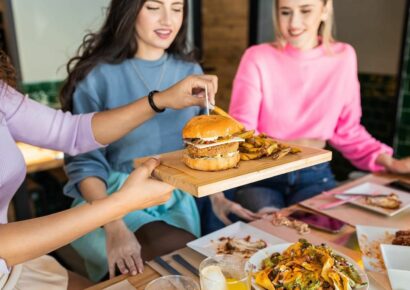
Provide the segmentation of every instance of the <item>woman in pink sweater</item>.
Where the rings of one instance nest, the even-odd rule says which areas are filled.
[[[274,18],[276,34],[276,41],[250,47],[243,56],[234,81],[229,113],[248,128],[265,133],[275,138],[298,144],[324,148],[326,141],[339,151],[357,167],[363,170],[376,171],[384,170],[396,173],[410,173],[410,163],[409,159],[399,160],[392,158],[392,148],[374,139],[360,123],[361,116],[360,91],[357,73],[357,61],[354,49],[348,44],[334,41],[332,37],[333,5],[332,0],[276,0],[274,10]],[[282,207],[304,200],[336,185],[328,163],[266,180],[237,190],[236,200],[254,210],[258,210],[264,206]]]

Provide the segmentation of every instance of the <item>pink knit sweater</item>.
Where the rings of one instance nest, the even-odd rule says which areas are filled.
[[[301,51],[288,45],[283,49],[278,49],[269,44],[256,45],[248,49],[243,56],[235,78],[229,113],[249,129],[254,129],[259,132],[263,132],[275,138],[289,141],[304,138],[325,140],[338,150],[357,167],[365,170],[378,171],[384,168],[374,163],[377,156],[382,153],[392,154],[392,149],[373,138],[360,123],[361,116],[360,91],[357,75],[357,63],[355,51],[350,45],[343,43],[334,43],[332,47],[332,54],[327,53],[324,47],[320,46],[308,51]]]

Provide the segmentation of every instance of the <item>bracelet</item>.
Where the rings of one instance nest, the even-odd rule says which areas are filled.
[[[158,113],[161,113],[165,111],[165,108],[161,109],[156,106],[153,99],[154,95],[155,94],[159,92],[160,91],[155,90],[150,92],[149,92],[148,96],[148,100],[149,104],[154,111]]]

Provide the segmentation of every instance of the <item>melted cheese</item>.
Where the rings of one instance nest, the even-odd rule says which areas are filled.
[[[193,146],[200,149],[207,148],[220,145],[237,142],[244,142],[245,140],[241,138],[237,137],[233,137],[233,138],[219,142],[208,144],[195,144],[189,141],[184,141],[185,143]],[[203,139],[203,140],[208,141],[210,140]]]

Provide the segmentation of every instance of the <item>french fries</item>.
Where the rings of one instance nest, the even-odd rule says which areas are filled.
[[[262,157],[262,153],[260,152],[250,153],[240,152],[240,156],[242,161],[252,160],[257,159]]]
[[[237,137],[244,139],[248,139],[253,137],[254,135],[254,130],[249,130],[251,131],[245,131],[240,133],[234,136]]]
[[[242,160],[252,160],[257,159],[268,156],[272,157],[274,160],[278,160],[289,154],[295,154],[301,152],[300,148],[291,147],[280,143],[264,134],[254,135],[254,130],[250,131],[246,131],[237,136],[245,136],[245,142],[241,142],[239,146],[240,155]]]
[[[289,146],[288,148],[284,148],[278,151],[273,154],[272,153],[272,157],[274,160],[278,160],[285,156],[289,153],[291,152],[291,148]]]
[[[301,152],[300,148],[292,147],[288,146],[280,143],[263,133],[256,136],[254,130],[245,131],[245,129],[234,136],[241,138],[245,140],[245,142],[240,142],[239,148],[241,160],[245,161],[250,160],[258,159],[267,156],[271,156],[274,160],[278,160],[289,154],[295,154]],[[215,106],[212,113],[218,115],[228,117],[234,120],[241,125],[242,128],[246,128],[241,123],[237,121],[226,112],[219,107]]]

